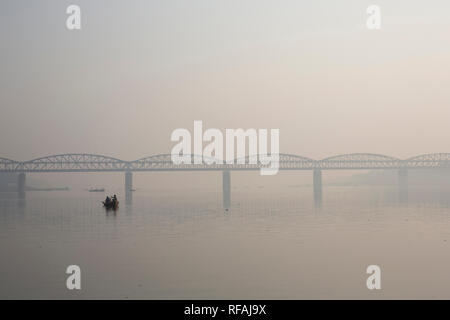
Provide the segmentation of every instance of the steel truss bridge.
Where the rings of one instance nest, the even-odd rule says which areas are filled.
[[[160,154],[133,161],[126,161],[111,157],[92,154],[61,154],[48,156],[27,161],[17,161],[5,158],[0,158],[0,172],[15,172],[19,173],[34,172],[82,172],[145,171],[192,171],[213,170],[217,171],[226,170],[258,170],[266,166],[259,164],[250,164],[251,157],[242,160],[236,159],[233,164],[184,164],[176,165],[172,162],[170,154]],[[422,155],[403,160],[385,155],[360,153],[333,156],[319,160],[291,154],[279,154],[279,170],[337,170],[342,169],[346,170],[367,169],[415,169],[438,168],[450,168],[450,153],[439,153]],[[191,156],[192,160],[198,156]]]
[[[155,155],[132,161],[127,161],[107,156],[92,154],[58,154],[39,158],[27,161],[17,161],[0,157],[0,173],[18,173],[18,194],[25,194],[25,173],[62,172],[125,172],[125,191],[127,202],[131,202],[132,172],[147,171],[223,171],[223,194],[225,207],[230,206],[230,171],[242,171],[257,170],[268,167],[257,161],[257,156],[249,157],[242,159],[237,159],[231,164],[207,164],[203,162],[201,156],[190,155],[192,164],[174,164],[170,154]],[[407,169],[429,169],[450,168],[450,153],[438,153],[421,155],[405,159],[400,159],[385,155],[365,153],[354,153],[334,156],[319,160],[292,154],[279,154],[278,166],[280,170],[313,170],[314,197],[320,200],[322,192],[322,170],[362,170],[385,169],[397,169],[399,173],[399,184],[404,190],[407,183]],[[195,160],[200,160],[198,165]]]

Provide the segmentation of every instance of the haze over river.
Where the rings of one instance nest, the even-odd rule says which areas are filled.
[[[235,186],[232,190],[232,205],[229,211],[223,210],[221,189],[219,183],[216,188],[201,187],[171,191],[154,191],[138,190],[133,194],[133,204],[127,206],[119,193],[120,207],[118,211],[106,211],[100,204],[105,194],[76,190],[64,192],[28,192],[24,201],[3,193],[0,200],[0,299],[23,298],[41,299],[45,298],[190,299],[210,298],[225,299],[396,298],[450,298],[450,216],[448,188],[410,187],[408,200],[399,202],[396,186],[349,187],[325,186],[321,207],[314,204],[311,187],[287,186],[283,188],[262,186]],[[380,265],[382,274],[382,289],[369,291],[366,286],[366,267],[372,264]],[[66,290],[66,267],[73,264],[81,267],[82,290]]]

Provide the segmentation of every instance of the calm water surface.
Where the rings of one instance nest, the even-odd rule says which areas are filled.
[[[408,201],[399,201],[396,187],[325,187],[321,208],[314,204],[311,187],[276,189],[252,187],[232,191],[232,208],[228,211],[223,210],[220,190],[190,190],[167,192],[136,191],[132,205],[125,206],[123,198],[118,212],[107,212],[99,205],[104,195],[84,192],[29,192],[25,201],[2,194],[0,202],[0,298],[42,298],[193,299],[202,298],[239,299],[384,298],[450,298],[450,190],[426,188],[410,188]],[[82,272],[82,290],[76,292],[65,289],[66,267],[72,264],[80,265]],[[382,268],[382,290],[374,292],[366,289],[366,266],[376,264]]]

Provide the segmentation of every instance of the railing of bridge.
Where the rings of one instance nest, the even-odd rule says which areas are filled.
[[[192,155],[190,163],[174,164],[170,154],[160,154],[132,161],[126,161],[111,157],[92,154],[61,154],[44,157],[22,162],[0,157],[0,172],[96,172],[127,171],[173,171],[230,170],[258,170],[269,165],[262,165],[258,156],[253,156],[234,160],[232,164],[221,164],[209,159],[208,164],[195,162],[195,160],[206,160],[199,156]],[[363,169],[434,168],[450,168],[450,153],[436,153],[417,156],[403,160],[383,155],[366,153],[356,153],[335,156],[317,160],[293,154],[279,154],[279,170],[315,170]]]

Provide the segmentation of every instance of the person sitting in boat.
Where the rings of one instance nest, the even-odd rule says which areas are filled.
[[[109,205],[111,202],[111,200],[109,196],[107,196],[105,200],[105,205]]]
[[[117,203],[117,198],[115,194],[114,194],[112,198],[113,205],[115,206]]]

